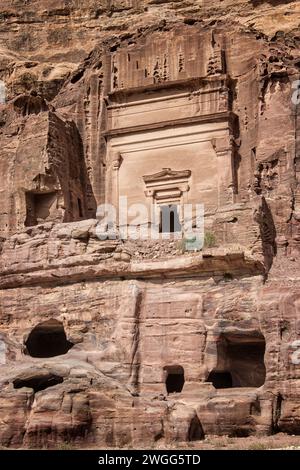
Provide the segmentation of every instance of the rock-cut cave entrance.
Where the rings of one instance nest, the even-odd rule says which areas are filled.
[[[67,340],[63,324],[56,320],[52,319],[41,323],[34,327],[25,343],[27,350],[27,352],[30,356],[38,358],[47,358],[65,354],[73,347],[73,343]]]
[[[184,375],[184,371],[183,367],[179,366],[166,366],[165,368],[164,366],[164,371],[166,379],[165,384],[166,382],[166,389],[168,394],[176,393],[180,393],[182,391],[185,381]]]
[[[191,420],[188,433],[188,440],[191,441],[196,441],[204,439],[204,432],[202,426],[198,417],[196,416]]]
[[[232,388],[233,386],[232,376],[230,372],[224,372],[212,371],[209,375],[207,381],[208,382],[212,382],[215,388],[219,389],[224,388]]]
[[[216,389],[221,389],[237,387],[253,387],[258,388],[264,384],[266,376],[266,370],[264,362],[265,346],[265,338],[259,333],[251,335],[222,334],[217,341],[217,367],[211,371],[206,382],[211,382]]]
[[[26,193],[26,215],[25,226],[33,226],[37,225],[42,222],[47,221],[51,214],[56,211],[57,201],[57,194],[56,190],[51,192],[42,193],[38,193],[30,192]]]

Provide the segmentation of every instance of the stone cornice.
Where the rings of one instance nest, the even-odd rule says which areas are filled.
[[[182,119],[171,120],[167,121],[157,122],[150,124],[141,125],[124,128],[117,128],[105,131],[102,135],[107,138],[113,137],[118,135],[133,134],[152,130],[168,128],[176,127],[200,123],[205,123],[226,122],[233,123],[237,116],[232,112],[225,111],[223,112],[211,114],[200,116],[195,116]]]

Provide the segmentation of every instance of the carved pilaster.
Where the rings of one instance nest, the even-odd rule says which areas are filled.
[[[218,206],[220,207],[235,202],[235,194],[236,190],[235,186],[234,167],[234,140],[232,136],[226,136],[228,137],[216,138],[212,140],[212,144],[218,158],[217,166],[218,170]]]
[[[112,202],[111,200],[112,205],[116,208],[117,213],[117,217],[118,219],[119,198],[120,194],[119,187],[119,170],[123,161],[123,160],[122,156],[120,152],[117,152],[112,155],[112,162],[111,166],[112,172]],[[119,223],[119,220],[117,220],[117,223]]]

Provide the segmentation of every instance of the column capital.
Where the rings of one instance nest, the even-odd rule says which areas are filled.
[[[123,161],[123,158],[120,152],[117,152],[113,154],[112,162],[112,166],[113,170],[118,171]]]
[[[179,186],[178,187],[178,188],[181,192],[182,193],[188,192],[190,189],[190,188],[189,184],[183,184]]]
[[[220,155],[220,156],[227,153],[228,152],[233,150],[234,142],[233,136],[229,135],[229,136],[214,138],[211,141],[213,147],[218,156]]]

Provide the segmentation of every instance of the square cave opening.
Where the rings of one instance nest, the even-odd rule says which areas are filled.
[[[245,387],[252,387],[257,388],[262,386],[265,382],[266,374],[266,370],[264,362],[265,348],[265,340],[262,334],[251,335],[222,334],[217,341],[217,366],[210,372],[206,381],[212,383],[215,388],[219,389]]]
[[[37,225],[42,222],[47,220],[51,217],[52,213],[56,211],[57,199],[57,194],[56,190],[51,192],[40,193],[30,192],[26,193],[26,215],[25,226],[33,226]]]
[[[183,367],[178,365],[173,365],[175,366],[165,366],[164,369],[165,381],[167,394],[180,393],[183,389],[185,381],[184,372],[184,371]]]

